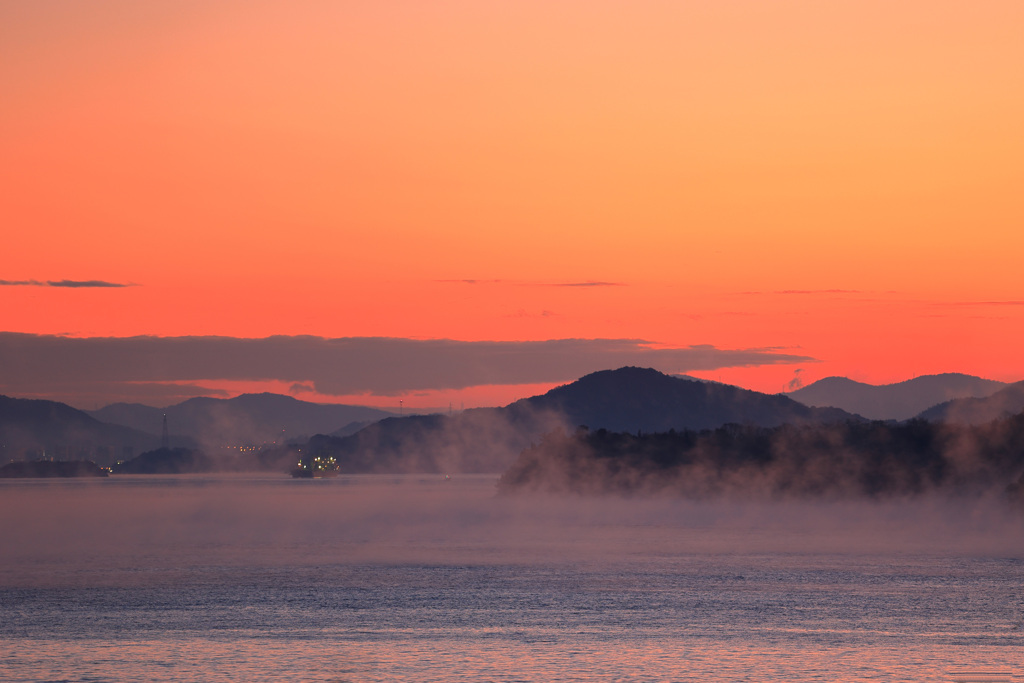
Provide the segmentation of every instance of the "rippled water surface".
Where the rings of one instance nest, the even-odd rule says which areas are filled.
[[[1020,680],[1024,626],[1024,533],[1020,514],[980,501],[810,504],[601,499],[495,499],[493,477],[351,477],[325,481],[295,481],[280,477],[200,476],[0,482],[0,679],[14,681],[333,681],[850,680]]]

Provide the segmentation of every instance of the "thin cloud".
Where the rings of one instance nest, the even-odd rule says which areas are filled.
[[[833,294],[863,294],[870,293],[862,290],[837,289],[796,289],[769,291],[756,291],[752,290],[737,292],[735,294],[742,296],[783,295],[810,295]],[[884,292],[888,294],[893,294],[896,292]]]
[[[439,283],[452,284],[480,285],[481,284],[493,284],[502,283],[504,280],[496,279],[481,280],[475,279],[441,279],[435,281]]]
[[[99,280],[89,280],[83,281],[69,280],[68,279],[56,281],[20,280],[0,280],[0,286],[27,286],[50,287],[77,288],[120,288],[134,286],[129,284],[111,282]]]
[[[119,288],[132,286],[128,284],[110,282],[98,280],[79,281],[67,280],[59,281],[48,281],[47,285],[53,287],[86,288]]]
[[[774,292],[775,294],[790,295],[804,295],[827,294],[859,294],[864,292],[857,290],[835,289],[820,289],[818,290],[783,290]]]
[[[507,315],[504,317],[515,318],[546,318],[559,316],[558,314],[549,310],[543,310],[538,313],[532,313],[524,309],[519,309],[516,313]]]
[[[420,340],[401,338],[328,338],[309,336],[278,336],[256,339],[225,337],[178,337],[80,338],[0,332],[0,393],[15,395],[78,392],[89,385],[149,383],[274,380],[311,386],[319,393],[338,396],[359,394],[396,395],[414,391],[453,390],[486,385],[511,385],[568,382],[593,371],[636,365],[674,373],[740,367],[816,362],[814,358],[773,348],[720,349],[709,344],[661,349],[642,339],[562,339],[529,342],[495,341]]]
[[[442,279],[435,281],[439,283],[475,285],[486,284],[505,284],[519,286],[544,287],[573,287],[577,288],[600,287],[617,287],[626,286],[625,283],[605,281],[554,282],[520,282],[497,279],[482,280],[472,279]]]
[[[939,305],[966,306],[1024,306],[1024,300],[991,300],[989,301],[977,301],[955,302],[949,302],[938,304]]]

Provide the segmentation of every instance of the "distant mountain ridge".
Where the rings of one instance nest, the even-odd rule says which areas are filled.
[[[571,430],[582,424],[592,429],[637,432],[710,429],[731,422],[772,428],[785,423],[799,424],[860,420],[858,416],[833,408],[823,409],[807,407],[785,396],[763,394],[731,386],[672,377],[651,369],[627,367],[593,373],[539,396],[523,399],[503,408],[471,409],[453,416],[437,415],[385,419],[346,437],[317,436],[301,447],[306,454],[333,456],[344,472],[499,472],[505,469],[527,445],[554,429]]]
[[[924,375],[902,382],[884,385],[873,385],[859,382],[842,377],[828,377],[787,394],[791,398],[803,404],[816,407],[835,407],[875,420],[907,420],[940,403],[960,398],[989,396],[1006,387],[1005,383],[959,373],[945,373],[934,375]]]
[[[784,424],[826,424],[864,421],[860,415],[837,408],[810,407],[781,394],[769,395],[733,386],[667,375],[648,368],[628,367],[592,373],[542,394],[499,408],[470,409],[456,414],[395,417],[392,413],[368,407],[310,403],[275,394],[247,394],[231,399],[196,398],[164,409],[134,404],[114,404],[89,414],[56,402],[0,397],[0,431],[6,460],[19,460],[30,454],[72,459],[87,458],[106,465],[126,454],[158,448],[163,415],[167,413],[173,447],[182,445],[183,435],[194,434],[208,455],[216,456],[212,447],[235,439],[235,443],[278,443],[257,463],[264,467],[295,460],[284,441],[295,437],[296,449],[334,454],[345,472],[501,472],[521,451],[543,435],[559,428],[570,433],[578,426],[631,434],[716,429],[728,423],[769,429]],[[983,399],[956,400],[918,414],[925,418],[980,422],[1024,409],[1024,383],[1010,385]],[[880,388],[840,379],[840,386],[856,385],[889,391],[904,384],[944,391],[954,384],[984,389],[999,383],[963,375],[942,375]],[[122,424],[145,424],[145,430],[133,429]],[[318,436],[296,439],[303,433]]]
[[[749,424],[766,427],[789,423],[842,421],[858,416],[834,407],[819,408],[807,406],[784,395],[770,395],[729,385],[667,375],[649,368],[624,367],[589,374],[569,384],[558,387],[542,395],[520,400],[535,410],[557,411],[565,415],[571,426],[586,425],[592,429],[603,428],[612,431],[667,431],[671,429],[713,429],[727,423]]]
[[[932,422],[940,421],[972,425],[983,424],[1006,416],[1020,413],[1024,408],[1024,381],[1007,385],[1002,389],[986,397],[980,398],[964,398],[951,400],[934,406],[920,413],[918,417]]]
[[[115,403],[89,413],[94,417],[103,421],[157,434],[162,430],[163,416],[167,416],[169,432],[209,447],[229,445],[272,443],[344,429],[353,423],[371,422],[392,416],[391,412],[364,406],[312,403],[276,393],[243,394],[230,399],[198,397],[162,409],[138,404]]]
[[[0,396],[0,462],[46,457],[64,460],[88,459],[102,465],[111,463],[126,453],[132,453],[156,447],[159,442],[159,437],[126,427],[102,422],[84,412],[62,403],[47,400],[23,399]]]

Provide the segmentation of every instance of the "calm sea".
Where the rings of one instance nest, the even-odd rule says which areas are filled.
[[[891,681],[1024,680],[1024,514],[1008,512],[996,502],[935,500],[880,503],[818,503],[692,502],[664,499],[507,499],[494,496],[494,477],[341,477],[333,480],[297,481],[282,476],[224,476],[179,477],[120,476],[98,481],[0,481],[0,680],[15,681]]]

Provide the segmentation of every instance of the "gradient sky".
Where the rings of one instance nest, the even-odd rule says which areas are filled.
[[[629,340],[639,356],[594,356],[594,370],[624,359],[773,392],[833,374],[883,384],[929,373],[959,371],[1007,381],[1024,379],[1018,343],[1024,336],[1024,2],[679,1],[293,2],[0,1],[0,331],[18,334],[0,352],[8,369],[50,338],[193,337],[263,338],[273,336],[510,342]],[[213,377],[153,373],[123,378],[121,390],[89,394],[84,371],[75,390],[0,374],[0,393],[62,397],[88,408],[110,396],[163,398],[269,387],[310,398],[379,404],[501,403],[572,378],[550,373],[489,373],[458,382],[334,388],[314,377],[258,371]]]

